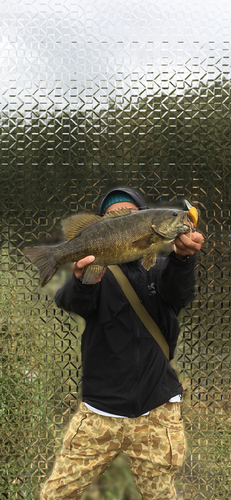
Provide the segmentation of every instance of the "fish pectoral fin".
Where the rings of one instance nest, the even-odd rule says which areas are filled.
[[[82,283],[85,284],[91,284],[95,282],[103,270],[104,268],[103,266],[95,265],[90,264],[83,269],[82,278]]]
[[[131,209],[127,208],[124,207],[124,208],[119,209],[115,211],[110,211],[106,213],[103,217],[104,219],[107,218],[115,218],[124,216],[132,214],[131,213]]]
[[[145,269],[148,270],[153,266],[155,265],[156,261],[156,255],[155,253],[151,253],[149,254],[148,254],[143,257],[141,262]]]
[[[132,246],[133,246],[139,249],[144,249],[144,250],[148,248],[152,243],[152,235],[148,235],[146,236],[141,238],[137,240],[132,242]]]
[[[74,215],[62,221],[62,226],[65,237],[69,240],[73,239],[75,237],[84,229],[98,222],[103,219],[101,217],[93,214],[77,214],[79,215]]]

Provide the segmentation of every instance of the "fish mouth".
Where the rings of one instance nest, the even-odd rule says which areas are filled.
[[[178,234],[194,231],[195,231],[195,228],[192,221],[188,221],[188,224],[184,224],[180,229],[179,227]]]
[[[194,231],[195,231],[195,228],[192,222],[193,221],[188,220],[187,223],[185,223],[179,228],[170,236],[169,234],[169,236],[160,231],[155,229],[154,232],[170,243],[174,242],[175,238],[180,234],[189,232]]]

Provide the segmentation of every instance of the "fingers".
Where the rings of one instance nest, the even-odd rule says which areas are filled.
[[[204,238],[202,234],[196,231],[192,233],[190,233],[182,234],[178,236],[174,242],[174,250],[176,254],[183,256],[192,255],[197,252],[199,252],[204,242]]]
[[[99,283],[101,280],[106,271],[107,268],[104,268],[103,271],[102,271],[97,279],[93,284]]]
[[[82,273],[82,269],[86,266],[92,263],[95,259],[95,257],[93,256],[88,256],[82,259],[77,262],[74,262],[72,266],[72,269],[77,279],[81,278]]]
[[[82,275],[82,271],[84,267],[92,263],[95,259],[95,257],[93,256],[88,256],[84,258],[78,261],[79,262],[74,262],[72,265],[72,269],[77,279],[80,279]],[[93,284],[99,283],[101,280],[103,276],[106,271],[106,268],[104,268],[100,275],[99,275],[97,279]]]
[[[96,258],[92,255],[90,256],[88,256],[82,259],[77,262],[73,263],[77,266],[78,269],[82,269],[87,265],[88,265],[94,261],[95,259]]]

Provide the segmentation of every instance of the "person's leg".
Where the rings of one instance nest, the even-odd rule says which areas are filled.
[[[133,421],[129,419],[128,425],[130,429],[127,428],[125,440],[122,447],[128,458],[135,482],[143,500],[176,500],[177,498],[174,486],[174,480],[178,472],[184,461],[185,453],[185,445],[184,430],[180,412],[180,403],[167,403],[160,407],[151,411],[149,416],[139,417]]]
[[[81,403],[79,411],[73,416],[64,438],[62,449],[59,455],[57,456],[53,470],[50,476],[43,485],[40,497],[40,500],[79,500],[85,488],[96,478],[103,473],[120,451],[122,431],[121,424],[121,419],[103,417],[87,409],[83,402]]]

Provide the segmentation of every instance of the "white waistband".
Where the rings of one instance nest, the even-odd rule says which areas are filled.
[[[93,407],[87,403],[84,403],[86,407],[95,413],[99,414],[99,415],[112,417],[121,418],[130,418],[125,416],[115,415],[115,414],[102,411],[94,407]],[[168,401],[171,402],[180,402],[182,401],[182,397],[180,393],[179,395],[173,397]],[[150,413],[149,411],[141,415],[142,416],[148,415]]]

